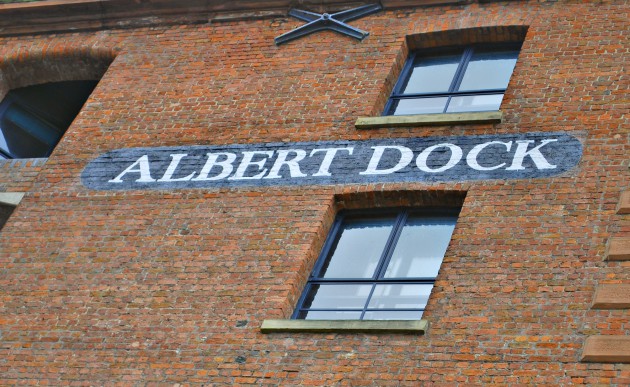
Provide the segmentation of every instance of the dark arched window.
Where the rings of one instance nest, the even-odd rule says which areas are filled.
[[[0,159],[39,158],[48,157],[72,122],[95,87],[98,81],[63,81],[36,85],[10,90],[0,105]]]

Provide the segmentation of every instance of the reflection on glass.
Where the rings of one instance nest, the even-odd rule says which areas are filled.
[[[3,129],[2,128],[3,126],[1,120],[0,122],[0,149],[7,151],[9,150],[7,142],[5,136],[6,138],[6,136]],[[5,158],[1,153],[0,155],[0,159],[5,159]]]
[[[336,246],[327,264],[323,267],[321,277],[326,278],[370,278],[373,276],[382,253],[393,226],[394,218],[388,218],[384,219],[374,219],[354,220],[346,223]]]
[[[367,311],[364,316],[362,320],[418,320],[422,318],[423,311]]]
[[[7,108],[0,123],[0,147],[15,158],[26,158],[47,156],[50,149],[59,141],[61,134],[54,127],[39,119],[34,115],[14,104]]]
[[[322,285],[312,285],[304,304],[304,308],[313,309],[361,309],[364,307],[372,287],[372,284],[322,284]]]
[[[356,320],[360,319],[361,312],[334,311],[304,311],[299,314],[298,318],[302,319],[317,320]]]
[[[456,221],[456,217],[410,217],[404,227],[398,240],[384,276],[386,278],[431,277],[436,277],[451,237]]]
[[[372,296],[368,305],[368,309],[421,309],[425,307],[429,297],[433,285],[429,284],[389,284],[385,285],[376,285]]]
[[[495,52],[482,51],[474,53],[466,68],[464,76],[458,90],[461,91],[499,89],[503,89],[507,88],[510,77],[516,64],[518,53],[517,51],[509,51]]]
[[[462,112],[485,111],[492,111],[499,110],[503,96],[503,94],[494,94],[490,95],[478,95],[472,96],[452,97],[448,107],[447,112]]]
[[[430,114],[431,113],[442,113],[446,105],[448,98],[446,97],[439,97],[435,98],[425,98],[403,99],[397,101],[392,115]]]
[[[452,82],[460,61],[462,55],[445,55],[435,57],[419,58],[414,64],[411,74],[407,83],[402,91],[404,94],[423,93],[444,92],[448,91]]]

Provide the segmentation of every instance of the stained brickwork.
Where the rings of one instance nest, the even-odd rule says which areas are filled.
[[[0,384],[104,385],[109,384],[299,385],[346,386],[630,384],[630,364],[581,363],[581,351],[588,335],[630,336],[630,317],[626,310],[591,309],[599,284],[630,284],[629,262],[604,261],[607,240],[630,235],[629,217],[616,213],[620,193],[628,189],[628,76],[628,4],[624,1],[506,1],[395,8],[351,22],[371,35],[361,42],[325,30],[277,47],[272,38],[303,24],[280,16],[209,23],[170,25],[0,37],[0,91],[39,81],[74,77],[81,72],[103,78],[47,163],[16,165],[0,160],[0,191],[28,192],[0,233]],[[133,147],[175,147],[282,142],[352,141],[441,136],[470,136],[564,131],[582,142],[582,158],[576,167],[558,176],[517,180],[379,183],[236,188],[111,191],[92,191],[82,184],[81,173],[90,161],[111,150]],[[461,213],[424,317],[430,322],[427,334],[303,333],[261,334],[262,320],[289,318],[336,214],[345,207],[383,206],[463,200]],[[455,30],[476,31],[480,39],[497,40],[492,31],[526,30],[522,49],[502,104],[502,123],[356,130],[356,117],[379,114],[411,46],[430,38],[451,40]]]

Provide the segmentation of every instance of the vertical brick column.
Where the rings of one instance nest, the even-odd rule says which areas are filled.
[[[595,335],[587,338],[583,349],[581,361],[586,362],[615,363],[630,363],[630,336],[624,335]],[[592,309],[630,309],[630,284],[602,284],[597,288]],[[630,238],[623,236],[611,238],[608,243],[606,255],[606,261],[630,260]],[[622,215],[630,213],[630,191],[624,191],[621,195],[616,213]]]

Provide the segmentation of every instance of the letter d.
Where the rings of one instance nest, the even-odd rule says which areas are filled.
[[[367,168],[365,171],[358,173],[361,175],[367,175],[390,174],[399,170],[407,166],[413,160],[413,152],[409,148],[402,146],[373,146],[374,152]],[[398,163],[393,167],[385,169],[378,169],[378,166],[383,155],[386,149],[393,149],[400,152],[400,157]]]

